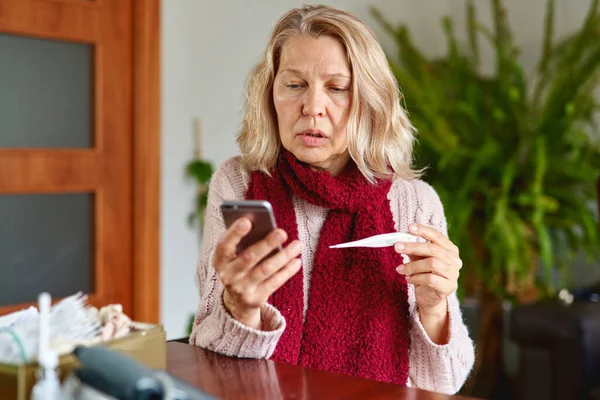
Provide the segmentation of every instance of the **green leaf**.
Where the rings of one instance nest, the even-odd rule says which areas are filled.
[[[535,229],[538,237],[540,250],[540,255],[543,268],[544,276],[546,287],[552,291],[554,290],[553,267],[555,266],[554,261],[554,257],[552,241],[549,234],[548,228],[541,223],[537,224],[534,224]]]
[[[213,167],[211,163],[205,160],[195,159],[190,162],[186,165],[185,172],[186,176],[193,178],[198,185],[198,190],[195,202],[195,209],[188,215],[187,222],[189,227],[194,226],[197,221],[201,231],[204,225],[204,214],[208,201],[208,186],[213,173]]]
[[[187,164],[186,170],[186,174],[191,177],[195,179],[199,184],[204,184],[208,183],[213,173],[213,168],[211,163],[205,161],[199,160],[194,160]]]
[[[472,61],[474,66],[477,67],[480,61],[479,44],[477,35],[476,20],[476,9],[474,5],[472,0],[469,0],[467,4],[467,29],[471,51]]]
[[[548,0],[546,8],[546,13],[544,27],[544,32],[542,46],[543,51],[542,56],[538,68],[538,73],[543,74],[546,70],[551,57],[552,49],[552,42],[554,22],[554,0]]]

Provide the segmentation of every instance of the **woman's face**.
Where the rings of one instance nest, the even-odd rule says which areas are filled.
[[[309,164],[314,168],[326,170],[335,176],[343,170],[349,159],[347,143],[347,122],[351,100],[351,88],[352,76],[343,45],[334,38],[325,36],[317,39],[309,37],[300,37],[287,40],[282,49],[279,68],[274,82],[273,93],[274,104],[277,116],[280,137],[283,147],[292,153],[299,160]]]

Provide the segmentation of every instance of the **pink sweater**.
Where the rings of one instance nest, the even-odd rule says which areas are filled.
[[[270,358],[285,327],[285,320],[277,309],[268,304],[261,310],[264,330],[260,331],[246,326],[233,319],[224,307],[222,301],[223,288],[212,266],[212,258],[217,240],[226,229],[219,208],[223,200],[244,199],[248,185],[249,175],[241,169],[239,156],[226,161],[214,174],[211,181],[200,258],[197,269],[200,293],[200,302],[189,343],[227,355],[248,358]],[[474,347],[462,318],[456,293],[448,298],[450,322],[450,336],[447,345],[438,345],[432,342],[420,322],[417,311],[413,286],[409,284],[409,306],[413,321],[411,335],[409,386],[449,394],[456,393],[464,383],[474,363]],[[407,231],[409,223],[416,222],[429,225],[447,235],[447,227],[442,205],[434,189],[423,181],[398,181],[393,184],[389,194],[396,230]],[[327,210],[294,198],[295,213],[297,218],[299,239],[304,243],[302,258],[304,278],[304,309],[307,309],[311,270],[321,228],[327,215]]]

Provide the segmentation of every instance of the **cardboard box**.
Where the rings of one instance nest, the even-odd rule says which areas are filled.
[[[149,368],[166,369],[166,335],[162,325],[154,325],[135,323],[135,327],[142,330],[132,332],[125,337],[101,343],[112,349],[118,350],[130,356]],[[28,400],[36,380],[36,373],[39,365],[35,362],[22,365],[12,365],[0,363],[0,399],[5,400],[13,399],[22,400]],[[61,381],[72,371],[80,366],[74,354],[67,354],[60,357],[58,370]]]

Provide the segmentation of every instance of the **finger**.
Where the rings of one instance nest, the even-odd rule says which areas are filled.
[[[407,276],[407,281],[415,286],[426,286],[432,289],[437,292],[447,296],[454,292],[457,288],[457,281],[453,280],[447,279],[438,275],[430,273],[421,273]]]
[[[236,257],[236,249],[240,241],[247,235],[251,228],[251,223],[249,219],[245,217],[241,217],[232,224],[229,229],[226,230],[217,243],[213,259],[213,265],[216,269],[219,268]]]
[[[267,298],[282,286],[293,276],[300,270],[301,266],[301,259],[295,258],[274,274],[269,278],[261,283],[257,289],[257,291],[265,298]]]
[[[426,273],[430,273],[449,279],[457,279],[459,274],[458,269],[449,265],[437,258],[430,257],[398,266],[397,271],[404,275],[410,275]]]
[[[448,264],[459,263],[459,259],[456,253],[433,242],[398,242],[394,247],[397,253],[415,256],[426,257],[436,257],[446,261]]]
[[[265,260],[258,265],[249,272],[249,279],[253,284],[257,285],[268,279],[275,273],[286,266],[291,261],[300,255],[303,247],[302,243],[298,240],[295,240],[279,252]]]
[[[263,239],[252,245],[246,249],[235,259],[231,265],[232,273],[239,274],[246,273],[260,262],[273,251],[279,248],[279,246],[287,240],[287,233],[281,229],[275,229]]]
[[[412,223],[414,224],[410,224],[409,229],[410,233],[423,238],[427,240],[437,244],[444,248],[458,252],[458,248],[447,237],[437,230],[431,227],[421,224]]]

